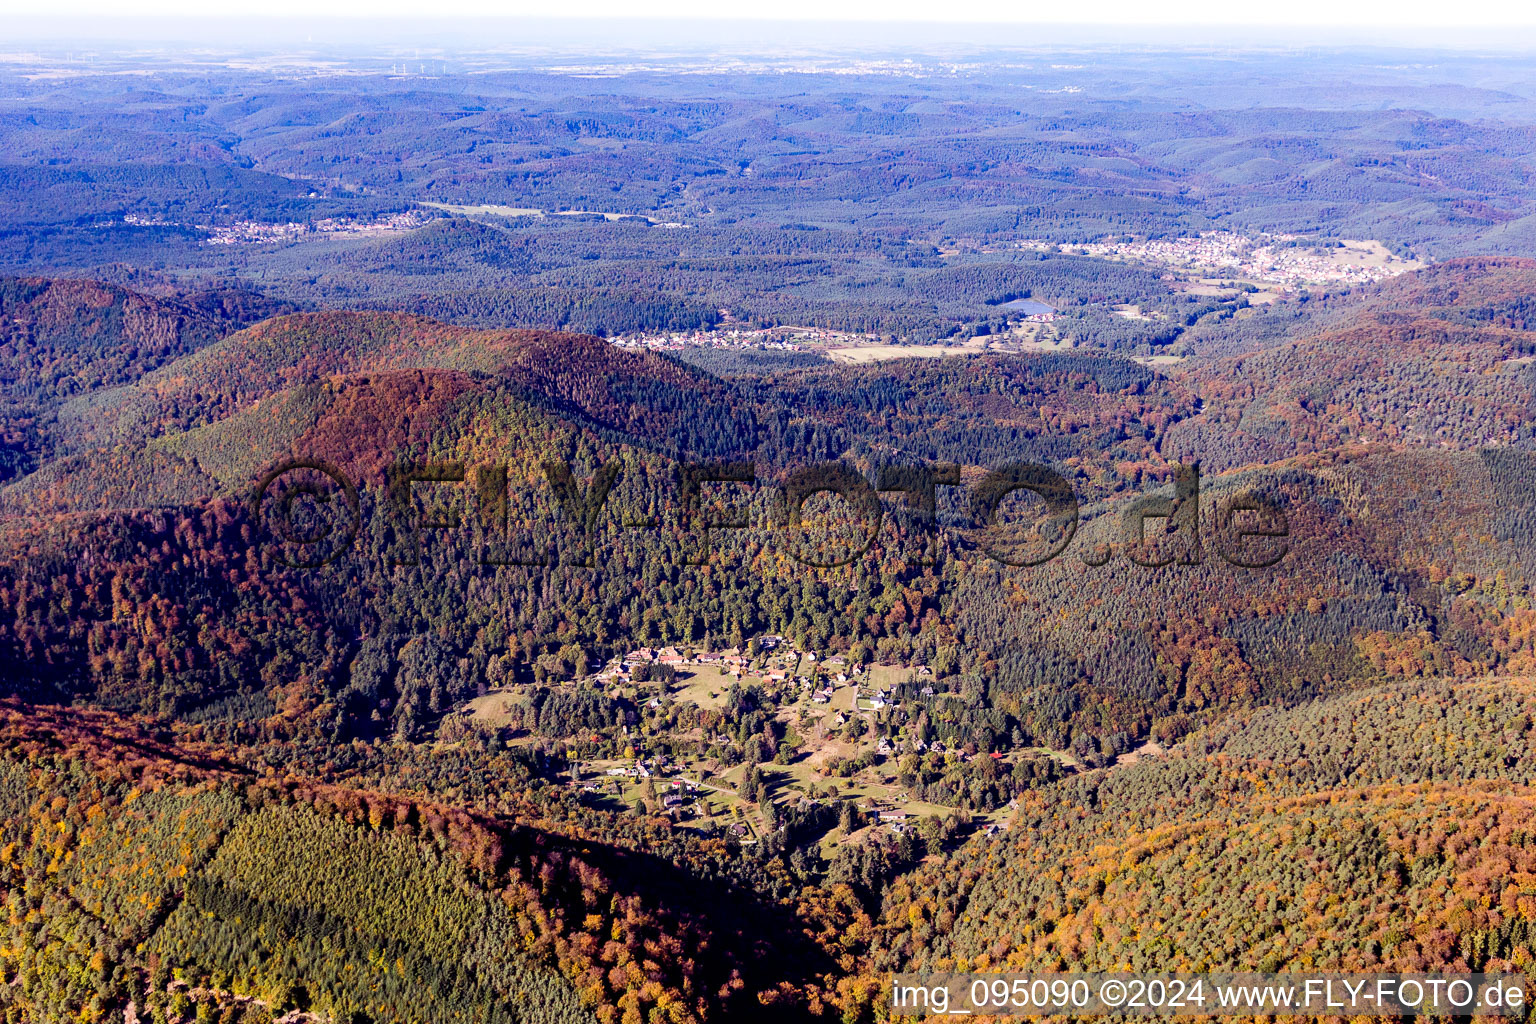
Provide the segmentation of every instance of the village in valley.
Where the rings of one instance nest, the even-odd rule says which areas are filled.
[[[786,326],[754,327],[734,324],[729,311],[722,309],[722,325],[713,329],[671,330],[647,332],[621,333],[608,339],[611,344],[624,349],[675,352],[691,348],[756,349],[771,351],[796,352],[824,347],[870,343],[870,336],[862,333],[814,327]]]
[[[221,224],[184,224],[167,218],[127,214],[122,219],[122,223],[135,227],[188,227],[207,234],[202,244],[209,246],[267,245],[277,243],[289,243],[310,238],[378,238],[402,235],[426,225],[428,218],[419,211],[410,210],[373,217],[331,217],[302,221],[273,222],[242,220]]]
[[[1006,830],[1019,793],[1078,769],[1071,755],[1039,749],[983,750],[962,737],[956,718],[964,699],[924,665],[859,664],[845,654],[801,650],[782,636],[766,635],[723,650],[679,646],[637,647],[573,682],[520,684],[497,689],[477,699],[460,714],[460,727],[505,734],[508,745],[546,743],[551,731],[564,732],[556,781],[593,805],[667,817],[684,827],[754,845],[795,824],[822,823],[824,850],[849,842],[889,842],[909,833],[930,839],[974,832],[994,837]]]
[[[1068,251],[1104,259],[1215,274],[1271,287],[1276,294],[1287,294],[1309,286],[1374,283],[1418,268],[1424,265],[1414,258],[1390,252],[1380,241],[1345,239],[1305,239],[1288,234],[1250,236],[1230,231],[1207,231],[1198,235],[1137,240],[1110,240],[1065,246],[1039,239],[1017,241],[1016,248],[1035,251]]]

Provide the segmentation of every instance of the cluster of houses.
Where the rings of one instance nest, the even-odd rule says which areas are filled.
[[[629,777],[641,779],[676,776],[686,769],[681,765],[669,762],[663,757],[652,759],[640,759],[629,764],[613,766],[607,769],[605,775],[612,777]]]
[[[894,690],[881,687],[872,690],[867,698],[856,693],[854,707],[859,710],[878,710],[889,707],[899,707],[899,701]],[[811,693],[811,702],[815,704],[828,704],[832,700],[837,684],[858,681],[842,672],[838,672],[824,684]],[[924,685],[920,692],[923,697],[932,697],[935,692],[932,685]],[[925,667],[920,667],[916,670],[919,675],[927,675],[930,671]]]
[[[408,232],[424,225],[428,218],[422,212],[413,210],[369,219],[343,218],[326,218],[308,222],[273,223],[253,221],[240,221],[225,225],[195,225],[198,229],[209,233],[203,245],[224,246],[290,241],[311,235],[380,237]],[[143,218],[130,214],[123,219],[126,223],[140,225],[160,225],[173,223],[162,219]]]
[[[903,808],[870,803],[861,806],[860,810],[866,815],[874,818],[879,825],[886,826],[892,831],[899,834],[907,830],[910,826],[911,815]]]
[[[811,702],[817,704],[829,704],[834,694],[837,684],[851,681],[846,675],[839,673],[835,679],[814,690],[811,695]],[[894,694],[884,689],[877,689],[868,698],[856,697],[856,701],[864,700],[869,710],[878,710],[889,706],[894,707],[897,703]]]
[[[690,817],[699,813],[698,801],[701,791],[697,785],[688,780],[672,779],[661,796],[664,813],[674,817]]]
[[[1338,250],[1318,249],[1306,246],[1286,247],[1282,243],[1297,241],[1296,235],[1281,234],[1252,237],[1225,231],[1211,231],[1179,238],[1087,243],[1072,246],[1090,256],[1202,269],[1293,288],[1320,282],[1367,283],[1389,278],[1415,268],[1411,261],[1390,256],[1378,262],[1342,262],[1334,257]],[[1018,242],[1020,249],[1049,249],[1053,244],[1043,240],[1029,239]],[[1362,252],[1362,245],[1354,242],[1354,254]]]
[[[615,346],[633,350],[676,351],[688,348],[761,349],[795,352],[807,346],[848,345],[869,344],[879,340],[878,336],[816,327],[782,326],[755,328],[740,326],[726,326],[734,320],[729,310],[721,309],[722,326],[712,329],[678,330],[615,335],[608,340]],[[669,222],[657,226],[684,229],[685,224]]]
[[[899,834],[903,833],[912,826],[915,817],[902,807],[867,804],[860,808],[866,815],[874,817],[877,824],[888,828],[893,832]],[[1008,830],[1008,822],[1003,822],[990,822],[981,829],[981,834],[988,838],[996,838]],[[1017,801],[1015,800],[1008,804],[1010,811],[1017,808]]]
[[[657,785],[664,812],[673,817],[690,817],[700,812],[697,803],[703,790],[696,782],[681,777],[684,766],[659,757],[654,759],[640,759],[628,764],[610,766],[602,773],[609,778],[661,779]],[[579,784],[584,792],[597,793],[598,785],[594,782],[572,782],[573,786]]]
[[[893,743],[890,738],[883,736],[877,741],[876,752],[881,755],[931,752],[941,754],[948,752],[949,748],[942,742],[937,740],[930,744],[915,736],[908,736]],[[992,757],[1001,758],[1000,754],[993,753]],[[962,755],[965,760],[970,760],[970,756]]]
[[[739,678],[749,670],[752,660],[748,655],[735,648],[719,652],[704,651],[690,654],[671,646],[654,649],[643,647],[630,651],[611,662],[598,676],[622,683],[630,682],[636,670],[642,666],[657,665],[667,666],[677,669],[692,665],[718,668]],[[762,674],[769,681],[783,681],[788,677],[788,670],[770,665]],[[782,645],[783,637],[767,636],[758,640],[764,652],[772,652]],[[813,662],[816,657],[813,653],[808,656]]]
[[[803,656],[790,650],[794,657],[773,655],[785,647],[785,639],[777,634],[759,637],[755,642],[762,653],[771,657],[756,670],[753,665],[756,656],[736,648],[719,651],[695,651],[674,646],[636,648],[614,659],[596,675],[597,680],[623,685],[633,682],[637,671],[647,666],[666,666],[678,670],[693,666],[715,668],[738,679],[750,674],[771,683],[790,681],[794,662]],[[804,691],[809,691],[811,704],[830,705],[837,687],[849,684],[859,685],[860,674],[844,655],[833,655],[819,661],[824,674],[796,675],[793,681]],[[885,688],[877,688],[866,697],[856,695],[854,706],[856,710],[877,710],[898,705],[895,693]],[[804,662],[812,666],[819,664],[817,651],[803,653]],[[918,676],[931,675],[928,667],[920,666],[914,670]],[[932,685],[924,685],[922,696],[933,696]]]

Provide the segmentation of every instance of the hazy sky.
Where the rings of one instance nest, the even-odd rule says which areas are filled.
[[[417,56],[471,51],[564,53],[703,53],[764,56],[789,53],[981,54],[989,50],[1094,47],[1200,48],[1397,47],[1536,54],[1536,4],[1481,0],[1290,0],[1245,3],[1226,0],[779,0],[731,3],[721,0],[458,0],[170,0],[0,0],[0,52],[7,53],[212,52],[322,53],[415,52]]]
[[[719,19],[737,18],[1041,23],[1310,25],[1403,27],[1446,26],[1467,28],[1506,25],[1536,26],[1536,4],[1489,0],[1351,0],[1284,0],[1279,3],[1225,0],[1049,0],[780,0],[734,3],[717,0],[565,0],[553,6],[546,0],[437,0],[425,6],[418,0],[157,0],[53,0],[42,6],[34,0],[0,0],[0,14],[11,17],[156,15],[163,16],[399,17],[420,18],[425,12],[438,17],[673,17]]]

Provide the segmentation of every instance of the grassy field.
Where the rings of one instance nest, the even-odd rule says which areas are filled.
[[[890,665],[871,665],[868,670],[869,681],[875,688],[887,688],[904,682],[915,675],[916,669],[910,666]]]
[[[678,671],[677,680],[671,692],[674,699],[693,703],[701,707],[716,708],[723,706],[726,694],[732,684],[736,681],[732,674],[717,666],[692,666]]]
[[[509,722],[508,710],[516,699],[513,694],[505,692],[492,692],[476,698],[466,706],[472,720],[494,727],[505,726]]]
[[[1360,240],[1342,239],[1342,248],[1329,251],[1331,261],[1340,266],[1349,266],[1379,268],[1390,267],[1401,272],[1418,269],[1424,265],[1416,260],[1406,260],[1392,255],[1381,242],[1374,240]]]
[[[993,344],[989,338],[975,338],[959,345],[927,345],[869,344],[825,349],[826,355],[835,362],[854,365],[860,365],[902,358],[937,358],[947,356],[973,355],[986,351]]]
[[[421,205],[463,216],[490,216],[513,217],[523,216],[541,218],[548,216],[600,216],[611,222],[626,219],[639,219],[654,223],[659,223],[646,215],[615,212],[581,210],[577,209],[548,212],[542,209],[489,204],[468,205],[431,202],[422,202]]]
[[[423,202],[421,205],[445,211],[450,213],[469,216],[479,215],[513,217],[519,216],[545,217],[545,212],[541,209],[487,204],[477,205],[462,205],[428,202]]]

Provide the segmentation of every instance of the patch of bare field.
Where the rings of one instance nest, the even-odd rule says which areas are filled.
[[[512,217],[525,216],[541,218],[545,216],[545,212],[538,208],[528,208],[489,204],[469,205],[423,202],[421,205],[460,215],[471,216],[475,215]]]
[[[859,751],[859,745],[842,739],[828,739],[822,741],[803,758],[790,767],[804,766],[808,769],[817,769],[833,760],[855,757]]]
[[[890,360],[908,358],[935,358],[960,355],[973,355],[985,350],[985,344],[978,345],[968,342],[962,345],[935,345],[931,346],[888,344],[855,346],[826,349],[827,356],[835,362],[852,365],[861,365]]]
[[[498,691],[485,694],[469,702],[465,708],[472,720],[494,726],[506,725],[510,720],[509,710],[516,702],[515,694],[503,691]]]
[[[1238,290],[1232,287],[1232,283],[1209,279],[1201,279],[1195,281],[1179,282],[1174,286],[1178,291],[1196,296],[1216,298],[1233,298]]]
[[[1119,765],[1133,765],[1143,758],[1163,756],[1165,749],[1155,741],[1149,739],[1138,747],[1120,756],[1115,763]]]
[[[1420,261],[1404,259],[1391,254],[1381,242],[1374,240],[1360,240],[1342,239],[1342,248],[1330,250],[1330,260],[1341,266],[1384,268],[1390,267],[1400,272],[1419,269],[1424,265]]]
[[[1046,353],[1071,350],[1074,346],[1065,339],[1053,337],[1021,341],[1008,346],[1006,351],[1031,354],[1040,353]]]
[[[988,352],[1021,353],[1055,352],[1073,347],[1067,341],[1038,330],[1020,331],[1013,333],[973,339],[961,344],[933,345],[871,344],[824,349],[826,355],[834,362],[850,365],[861,365],[904,358],[935,358],[976,355]]]

